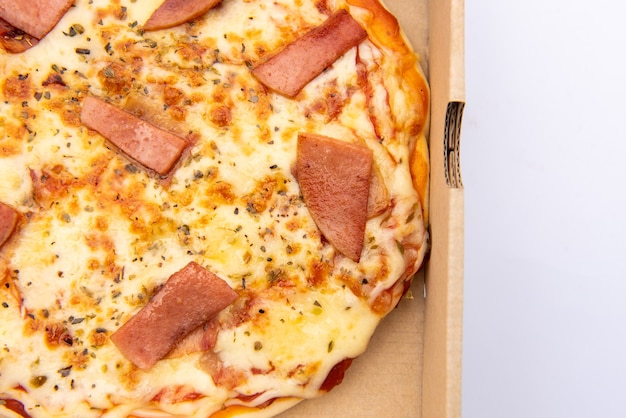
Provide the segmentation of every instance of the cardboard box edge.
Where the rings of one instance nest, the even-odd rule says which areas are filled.
[[[461,181],[451,185],[449,179],[448,137],[451,132],[457,136],[456,163],[459,163],[458,146],[461,119],[465,101],[464,34],[464,0],[430,1],[429,14],[431,109],[430,147],[431,153],[431,257],[426,268],[426,294],[424,320],[424,349],[422,387],[422,418],[434,417],[457,418],[461,416],[462,325],[463,315],[464,204],[464,195]],[[449,114],[451,108],[456,109],[457,115],[452,121]],[[460,165],[457,174],[460,179]]]

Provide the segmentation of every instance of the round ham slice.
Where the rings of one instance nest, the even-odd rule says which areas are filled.
[[[16,226],[18,218],[18,213],[12,208],[4,203],[0,202],[0,247],[6,242],[13,232]]]
[[[298,180],[304,200],[316,224],[326,239],[341,253],[356,262],[359,261],[362,249],[366,222],[373,159],[371,150],[366,147],[311,133],[300,133],[298,138],[296,167]]]
[[[127,359],[143,370],[148,370],[171,351],[181,339],[219,313],[237,298],[237,293],[223,280],[195,262],[190,262],[184,268],[173,274],[155,296],[136,314],[111,336],[111,340]]]
[[[29,1],[17,0],[2,0],[0,3],[0,17],[4,19],[15,27],[20,29],[38,39],[42,38],[57,24],[74,2],[74,0],[33,0]]]
[[[182,0],[165,0],[155,11],[143,26],[144,30],[149,31],[163,29],[179,25],[202,15],[220,2],[222,0],[198,0],[194,1]]]

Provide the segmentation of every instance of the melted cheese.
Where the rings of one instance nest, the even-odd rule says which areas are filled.
[[[26,215],[14,238],[0,252],[6,288],[16,287],[23,300],[16,300],[9,291],[0,291],[0,396],[18,399],[33,417],[150,416],[157,410],[176,415],[206,417],[229,404],[257,405],[278,397],[306,398],[316,396],[330,369],[341,360],[361,355],[381,318],[397,301],[397,294],[381,309],[372,309],[378,299],[417,269],[426,248],[418,198],[408,170],[410,136],[396,130],[386,86],[377,70],[390,62],[369,40],[348,52],[293,100],[266,91],[249,73],[249,64],[326,19],[313,2],[299,2],[296,14],[292,2],[228,1],[192,24],[144,34],[140,26],[156,6],[155,1],[118,2],[78,0],[53,31],[35,47],[20,55],[3,55],[0,64],[0,199]],[[245,376],[231,391],[214,383],[214,377],[203,366],[202,352],[160,361],[149,373],[137,370],[117,350],[107,337],[139,309],[168,277],[192,260],[215,272],[239,292],[253,295],[244,324],[221,328],[214,350],[222,367]],[[321,237],[302,200],[291,169],[295,160],[295,140],[302,129],[355,142],[362,141],[371,147],[394,203],[387,212],[368,221],[361,264],[339,256]],[[104,97],[121,107],[131,92],[162,106],[168,117],[185,125],[195,142],[167,182],[157,178],[108,146],[103,138],[79,125],[80,100],[88,94]],[[171,402],[163,394],[178,390],[198,394],[193,402]],[[356,68],[357,60],[368,72],[373,94],[366,98]],[[331,97],[337,108],[327,107]],[[406,257],[410,247],[416,257]]]

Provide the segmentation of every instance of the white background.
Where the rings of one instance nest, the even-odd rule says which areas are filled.
[[[463,418],[520,417],[626,417],[626,1],[535,0],[465,0],[467,100],[461,142],[461,162],[465,196],[465,271],[463,401]]]

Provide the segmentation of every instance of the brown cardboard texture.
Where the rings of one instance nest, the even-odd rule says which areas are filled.
[[[406,35],[421,58],[423,68],[429,79],[431,91],[430,146],[431,169],[430,180],[430,225],[431,249],[426,265],[415,278],[411,290],[395,310],[388,315],[375,333],[365,354],[355,360],[346,374],[343,383],[321,398],[303,402],[282,414],[280,418],[313,417],[333,417],[456,418],[461,416],[461,380],[464,240],[463,187],[460,173],[459,148],[461,122],[465,100],[464,67],[464,0],[386,0],[387,6],[398,19]]]

